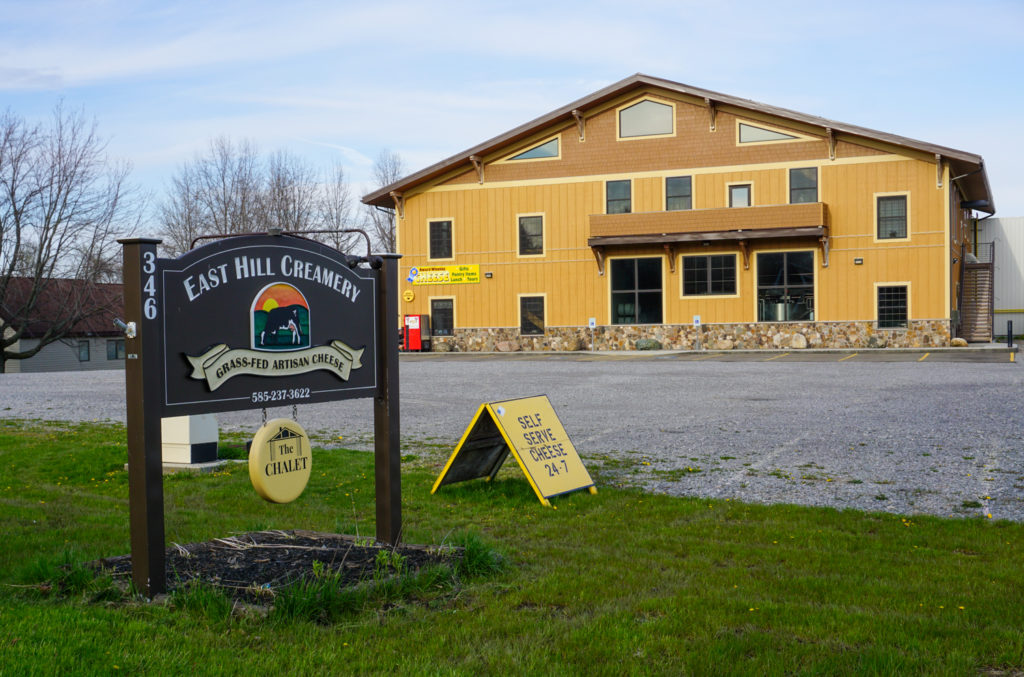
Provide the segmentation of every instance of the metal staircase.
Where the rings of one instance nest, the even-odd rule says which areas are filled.
[[[994,243],[978,243],[976,257],[968,257],[962,266],[960,330],[960,336],[970,342],[991,342],[993,338],[994,278]]]

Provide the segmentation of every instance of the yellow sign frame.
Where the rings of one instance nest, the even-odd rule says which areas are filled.
[[[431,495],[442,486],[472,479],[486,478],[488,482],[495,477],[509,453],[513,455],[541,503],[550,507],[550,498],[586,488],[592,495],[597,493],[596,487],[546,395],[481,404],[431,489]]]

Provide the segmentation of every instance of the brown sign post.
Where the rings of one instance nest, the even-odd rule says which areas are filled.
[[[398,350],[397,253],[354,258],[294,233],[225,237],[173,259],[159,259],[155,239],[123,239],[126,328],[126,398],[132,574],[135,587],[149,596],[166,591],[161,417],[374,397],[376,520],[377,541],[396,544],[401,534],[400,433]]]

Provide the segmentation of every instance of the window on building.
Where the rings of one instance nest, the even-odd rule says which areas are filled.
[[[790,141],[799,140],[799,137],[774,130],[754,126],[749,124],[739,123],[738,137],[739,143],[759,143],[775,141]]]
[[[901,239],[907,237],[907,196],[902,194],[897,196],[878,196],[877,201],[877,239]]]
[[[452,222],[448,220],[434,221],[429,222],[429,258],[434,259],[448,259],[452,258]]]
[[[606,182],[606,214],[614,214],[631,213],[631,180],[615,180]]]
[[[736,184],[729,186],[729,207],[747,207],[751,206],[751,196],[752,188],[751,184]]]
[[[556,138],[529,149],[508,159],[511,160],[527,160],[551,158],[558,157],[559,153],[559,140]]]
[[[908,314],[908,299],[907,286],[879,286],[877,290],[878,328],[907,328]]]
[[[757,254],[758,314],[758,322],[814,321],[814,252],[769,252]]]
[[[662,322],[662,263],[660,258],[635,258],[631,259],[614,259],[610,260],[611,280],[611,324],[658,324]]]
[[[726,254],[724,255],[696,256],[683,256],[683,296],[712,295],[730,295],[736,293],[736,254]]]
[[[430,303],[431,315],[431,334],[434,336],[452,336],[454,325],[454,299],[432,299]]]
[[[78,361],[83,362],[90,361],[90,345],[89,341],[85,340],[81,340],[77,342],[78,354]]]
[[[122,339],[107,340],[107,360],[114,360],[125,359],[125,339]]]
[[[522,296],[520,299],[520,334],[525,335],[543,335],[545,330],[545,321],[544,296]]]
[[[690,176],[683,176],[679,177],[670,177],[666,178],[666,211],[683,210],[688,210],[692,208],[692,181]]]
[[[817,168],[799,168],[797,169],[791,169],[789,173],[790,187],[790,204],[818,202]]]
[[[543,254],[543,217],[539,215],[532,216],[519,216],[518,221],[519,251],[519,255],[523,256],[530,255],[539,255]]]
[[[624,138],[672,134],[674,129],[673,124],[673,108],[669,105],[649,100],[645,100],[619,111],[619,137]]]

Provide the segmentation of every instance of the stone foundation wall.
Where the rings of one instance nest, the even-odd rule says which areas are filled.
[[[946,347],[951,344],[950,323],[945,320],[910,321],[905,329],[878,329],[873,322],[824,322],[708,324],[697,329],[690,325],[621,325],[597,327],[593,332],[593,350],[634,350],[639,339],[652,339],[668,350],[692,350],[698,348],[698,339],[703,349],[723,351],[734,350],[830,348],[901,348]],[[585,327],[551,327],[541,336],[520,336],[517,328],[478,328],[456,329],[452,337],[432,337],[431,350],[441,352],[579,351],[591,349],[591,331]]]

